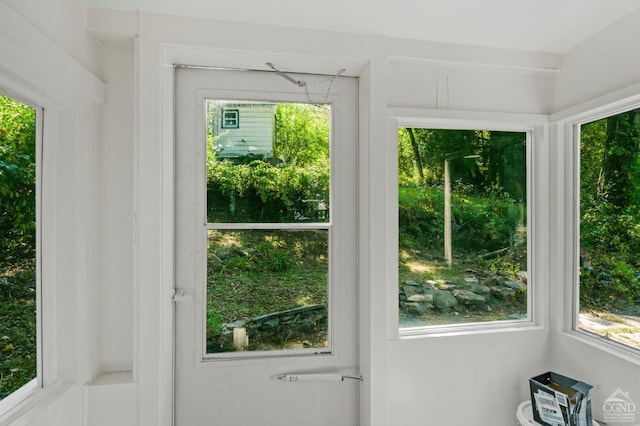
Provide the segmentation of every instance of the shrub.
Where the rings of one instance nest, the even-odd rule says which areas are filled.
[[[329,210],[318,210],[318,203],[324,203],[328,208],[330,182],[329,169],[325,167],[313,166],[300,167],[291,165],[275,165],[257,160],[244,164],[235,164],[227,160],[208,162],[208,186],[207,193],[209,222],[278,222],[315,221],[321,219],[318,215]]]

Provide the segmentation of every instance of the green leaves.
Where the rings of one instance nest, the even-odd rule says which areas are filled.
[[[297,220],[293,215],[307,209],[308,200],[320,200],[328,205],[330,181],[330,173],[328,167],[314,166],[303,167],[283,164],[275,166],[260,160],[256,160],[248,164],[234,164],[227,160],[222,161],[210,161],[208,165],[208,186],[209,198],[208,203],[209,221],[229,221],[292,222]],[[235,206],[233,212],[229,207]]]
[[[35,215],[36,211],[35,194],[36,167],[35,162],[35,110],[8,97],[0,95],[0,236],[0,266],[7,265],[33,256],[35,252]]]

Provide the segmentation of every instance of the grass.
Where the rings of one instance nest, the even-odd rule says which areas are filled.
[[[35,266],[33,262],[27,262],[17,267],[6,267],[0,270],[0,399],[4,398],[37,376],[36,336],[36,301],[35,278]]]
[[[207,301],[208,305],[208,328],[218,331],[223,324],[264,314],[318,304],[327,304],[328,262],[328,233],[324,231],[309,230],[301,231],[270,231],[253,230],[249,231],[210,231],[209,240]]]

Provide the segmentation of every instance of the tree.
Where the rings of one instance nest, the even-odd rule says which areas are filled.
[[[634,190],[633,183],[635,171],[634,169],[640,140],[639,126],[640,122],[640,116],[637,109],[613,116],[607,118],[607,125],[602,166],[602,186],[601,191],[615,210],[620,211],[630,206]]]
[[[419,174],[420,182],[424,182],[424,168],[422,160],[420,153],[420,149],[418,145],[412,128],[406,128],[407,133],[409,137],[412,149],[414,154],[415,164]]]
[[[0,251],[3,256],[0,263],[8,263],[22,259],[31,258],[35,255],[35,219],[36,215],[35,192],[36,171],[35,166],[35,110],[17,101],[5,96],[0,95],[0,236]]]
[[[274,147],[274,156],[285,164],[298,166],[321,165],[328,166],[329,162],[330,119],[329,117],[330,109],[329,105],[318,104],[278,103],[276,110],[275,136]]]

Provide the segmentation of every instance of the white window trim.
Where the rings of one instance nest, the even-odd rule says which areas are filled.
[[[565,165],[570,165],[564,175],[558,177],[566,195],[562,215],[567,231],[565,236],[569,248],[564,256],[564,264],[568,265],[563,275],[567,284],[563,290],[563,302],[560,306],[564,309],[561,318],[561,332],[566,336],[640,366],[640,350],[614,341],[605,339],[601,336],[579,328],[579,281],[580,207],[580,126],[595,121],[635,109],[640,108],[640,87],[631,87],[577,106],[570,110],[551,115],[551,121],[557,121],[560,141],[566,143],[565,156]]]
[[[392,178],[387,189],[389,196],[389,224],[388,235],[390,246],[387,283],[388,305],[388,339],[410,339],[424,337],[437,337],[531,330],[538,330],[544,327],[544,320],[546,316],[546,294],[544,282],[549,282],[544,275],[548,270],[544,247],[548,247],[547,223],[540,217],[547,217],[546,212],[548,205],[542,193],[547,177],[546,173],[541,172],[548,149],[547,125],[549,116],[532,114],[520,114],[462,111],[449,111],[413,108],[388,108],[387,113],[390,119],[386,157],[388,169]],[[518,131],[527,133],[527,158],[528,164],[527,183],[528,225],[530,229],[528,239],[528,261],[529,265],[527,319],[404,328],[399,328],[398,297],[398,223],[397,201],[398,197],[397,180],[397,131],[398,127],[412,127],[473,130],[484,129],[499,131]]]

